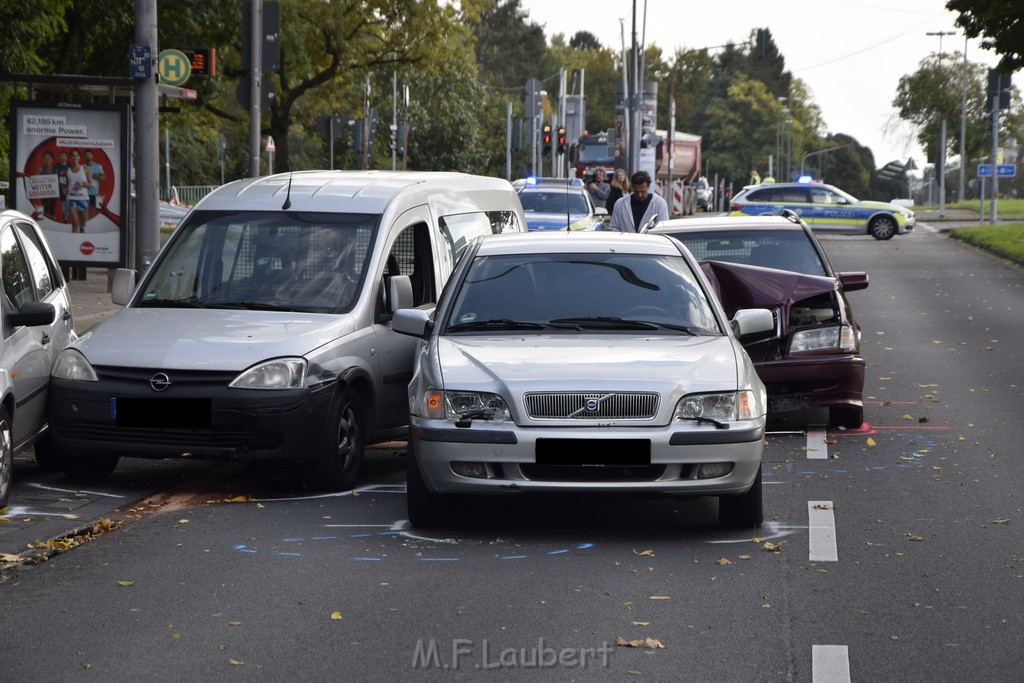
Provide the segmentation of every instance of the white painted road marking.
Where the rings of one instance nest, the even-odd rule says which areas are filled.
[[[849,666],[848,646],[842,645],[814,645],[812,649],[812,683],[847,683],[851,681]]]
[[[808,459],[828,459],[828,446],[826,442],[827,435],[825,427],[821,425],[808,425],[806,435],[806,441],[807,455]]]
[[[832,501],[808,501],[809,553],[809,561],[837,561],[836,528]]]

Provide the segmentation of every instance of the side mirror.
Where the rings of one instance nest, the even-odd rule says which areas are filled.
[[[111,295],[111,299],[114,304],[125,306],[130,300],[136,287],[136,274],[134,270],[121,268],[115,270],[112,282]]]
[[[742,309],[737,311],[730,322],[735,336],[741,338],[749,335],[772,331],[775,326],[773,314],[769,309]]]
[[[400,309],[410,308],[414,306],[414,294],[410,276],[406,275],[393,275],[387,279],[387,309],[392,313]]]
[[[867,272],[845,272],[836,274],[837,280],[844,291],[855,291],[865,289],[869,286],[869,278]]]
[[[27,326],[31,327],[51,324],[55,318],[56,313],[55,308],[52,304],[40,302],[25,302],[18,310],[7,315],[7,321],[12,327]]]
[[[427,312],[421,309],[412,309],[406,308],[395,311],[394,315],[391,322],[393,330],[399,333],[426,339],[432,330],[433,324]]]

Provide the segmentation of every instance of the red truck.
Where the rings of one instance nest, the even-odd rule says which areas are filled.
[[[645,168],[662,187],[663,195],[669,203],[671,212],[678,215],[693,215],[697,207],[696,184],[701,168],[701,136],[676,132],[670,147],[665,130],[648,135],[648,141],[654,143],[653,159],[648,151],[651,145],[641,149],[640,168]],[[583,135],[569,147],[570,162],[574,165],[576,176],[588,182],[597,168],[604,168],[610,178],[616,168],[625,168],[625,152],[616,135],[616,128],[605,132]]]

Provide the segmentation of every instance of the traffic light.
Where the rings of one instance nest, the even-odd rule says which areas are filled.
[[[557,150],[558,154],[564,154],[566,151],[566,131],[563,126],[559,126],[557,130]]]
[[[544,123],[542,130],[542,149],[544,153],[550,153],[552,146],[552,128],[550,124]]]
[[[389,149],[392,151],[397,151],[398,147],[398,126],[395,124],[389,124]]]

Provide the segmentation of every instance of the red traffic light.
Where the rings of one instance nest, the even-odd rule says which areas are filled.
[[[543,152],[549,152],[551,148],[552,142],[552,128],[550,124],[544,124],[542,130],[542,134]]]

